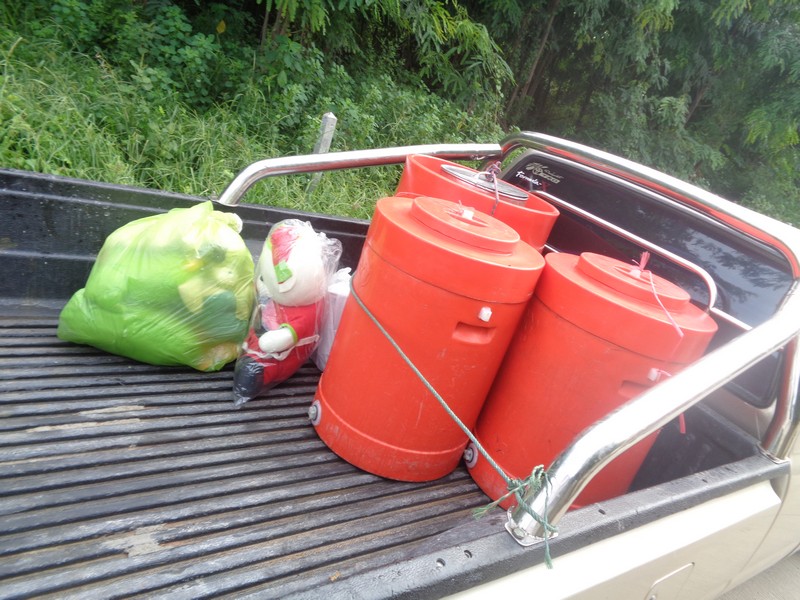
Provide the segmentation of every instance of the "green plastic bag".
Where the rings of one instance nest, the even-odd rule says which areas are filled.
[[[92,346],[154,365],[186,365],[202,371],[215,371],[236,358],[247,331],[254,301],[253,258],[240,235],[242,221],[236,214],[214,211],[211,201],[185,209],[174,209],[167,213],[139,219],[116,230],[105,240],[84,288],[75,293],[59,315],[58,338]]]

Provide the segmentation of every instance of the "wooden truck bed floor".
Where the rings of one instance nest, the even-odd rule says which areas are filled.
[[[0,382],[4,391],[0,399],[0,488],[0,597],[23,597],[49,593],[62,597],[125,597],[144,592],[191,597],[260,590],[267,597],[282,597],[408,557],[409,547],[471,518],[470,510],[488,501],[462,468],[440,481],[413,484],[385,480],[359,470],[337,457],[318,438],[306,417],[320,373],[311,365],[264,397],[235,410],[231,400],[232,369],[208,374],[187,369],[150,366],[57,339],[57,311],[40,310],[38,316],[0,317]]]

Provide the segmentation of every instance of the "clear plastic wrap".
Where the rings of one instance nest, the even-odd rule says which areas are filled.
[[[351,270],[349,267],[337,270],[329,284],[325,296],[325,303],[324,314],[320,334],[320,340],[312,356],[312,360],[320,371],[324,371],[341,318],[350,290]]]
[[[84,288],[75,293],[59,315],[58,337],[65,340],[88,345],[154,365],[186,365],[202,371],[216,371],[237,357],[239,348],[246,335],[254,301],[252,256],[240,235],[242,221],[236,214],[214,211],[211,201],[136,220],[114,231],[103,244]]]
[[[257,300],[251,321],[249,333],[242,347],[242,352],[236,363],[233,388],[234,404],[238,406],[262,394],[289,377],[308,359],[319,341],[325,306],[325,293],[337,269],[342,250],[341,242],[315,231],[310,223],[289,218],[276,224],[270,230],[256,268],[255,284]]]

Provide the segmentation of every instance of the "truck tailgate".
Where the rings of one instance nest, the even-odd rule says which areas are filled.
[[[470,519],[470,510],[488,501],[462,468],[443,479],[428,483],[405,483],[386,480],[358,470],[337,457],[318,439],[306,416],[320,373],[309,365],[287,382],[237,411],[231,403],[232,369],[208,374],[187,369],[150,366],[57,339],[57,309],[7,311],[0,319],[0,475],[0,597],[129,597],[138,593],[192,598],[229,593],[259,592],[264,597],[284,597],[391,564],[413,554],[413,546]]]

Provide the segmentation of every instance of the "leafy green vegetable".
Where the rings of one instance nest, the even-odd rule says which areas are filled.
[[[91,272],[85,288],[76,292],[60,314],[58,337],[69,341],[85,344],[151,364],[166,365],[187,365],[203,371],[217,370],[236,358],[239,346],[246,335],[254,298],[252,256],[238,233],[242,224],[235,215],[214,211],[210,201],[185,209],[175,209],[167,213],[136,220],[113,232],[107,239]]]

